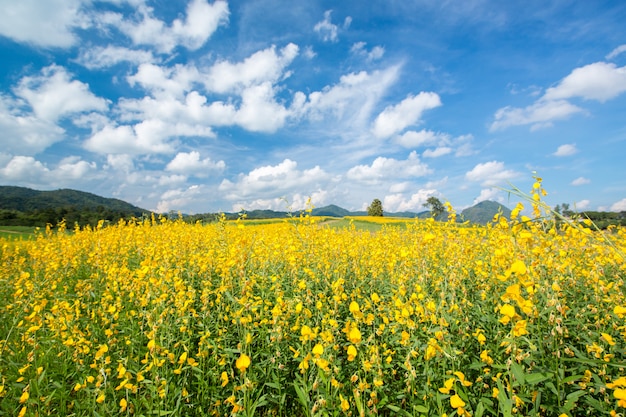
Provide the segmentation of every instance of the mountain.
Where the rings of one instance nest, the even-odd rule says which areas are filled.
[[[101,208],[107,209],[115,211],[128,212],[134,215],[139,216],[147,211],[118,199],[102,197],[91,193],[68,189],[63,189],[52,191],[40,191],[22,187],[10,186],[0,186],[0,209],[25,212],[37,210],[56,209],[64,207],[71,207],[79,209],[94,210]]]
[[[334,205],[328,205],[328,206],[317,208],[312,209],[312,215],[317,216],[343,217],[347,216],[354,215],[353,213],[341,207]]]
[[[10,186],[0,186],[0,225],[44,226],[48,224],[55,225],[64,219],[70,228],[76,223],[83,227],[88,224],[95,225],[100,220],[107,220],[115,223],[120,219],[138,218],[151,213],[150,212],[118,199],[102,197],[91,193],[68,189],[63,189],[52,191],[40,191],[22,187]]]
[[[492,220],[495,214],[501,212],[504,217],[510,218],[511,210],[499,203],[492,201],[483,201],[473,206],[465,209],[461,213],[460,217],[464,220],[479,224],[486,224]]]

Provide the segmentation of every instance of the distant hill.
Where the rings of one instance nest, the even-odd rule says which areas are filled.
[[[317,216],[343,217],[353,215],[353,213],[345,209],[335,205],[329,205],[324,207],[318,208],[314,208],[312,211],[312,215]]]
[[[0,186],[0,224],[9,225],[34,225],[39,226],[48,223],[55,224],[64,218],[71,227],[76,221],[79,225],[94,224],[99,220],[105,220],[116,221],[122,218],[139,217],[150,212],[118,199],[102,197],[91,193],[68,189],[63,189],[51,191],[39,191],[23,187],[9,186]]]
[[[504,217],[510,218],[511,210],[499,203],[492,201],[483,201],[471,207],[464,209],[461,213],[461,218],[466,221],[470,221],[471,223],[486,224],[492,220],[495,214],[501,212]]]

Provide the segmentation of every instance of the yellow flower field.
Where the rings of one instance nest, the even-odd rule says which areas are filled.
[[[510,220],[498,218],[487,227],[419,220],[387,223],[380,232],[327,228],[308,216],[271,224],[247,225],[245,221],[190,225],[180,221],[156,220],[81,230],[42,233],[36,240],[2,244],[0,268],[0,415],[54,416],[131,415],[157,416],[200,415],[320,416],[349,415],[475,415],[626,415],[626,317],[625,276],[626,230],[614,229],[602,234],[568,222],[558,224],[519,218],[519,205]]]

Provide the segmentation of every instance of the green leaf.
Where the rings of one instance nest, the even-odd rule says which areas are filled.
[[[536,372],[538,373],[533,373],[525,375],[525,381],[527,384],[534,385],[545,381],[553,377],[553,373],[541,372]]]
[[[525,378],[524,371],[518,363],[514,362],[511,365],[511,370],[515,378],[519,385],[523,385],[525,381]]]
[[[302,406],[307,410],[309,409],[309,401],[310,403],[308,396],[302,388],[295,382],[294,383],[294,388],[295,388],[298,399]]]

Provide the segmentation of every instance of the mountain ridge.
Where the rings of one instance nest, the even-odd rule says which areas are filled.
[[[94,214],[106,212],[115,212],[118,218],[127,217],[139,217],[151,212],[119,199],[103,197],[92,193],[64,188],[50,191],[43,191],[17,186],[0,186],[0,210],[7,212],[20,212],[27,213],[47,211],[49,216],[62,215],[69,209],[87,211]],[[504,216],[509,217],[511,210],[501,204],[491,201],[483,201],[471,207],[464,209],[459,216],[459,220],[481,224],[485,224],[490,221],[496,213],[501,212]],[[367,211],[351,211],[334,204],[325,206],[312,209],[311,214],[317,216],[341,217],[352,216],[367,216]],[[292,213],[284,211],[266,210],[243,211],[248,219],[284,218],[300,214],[300,210]],[[423,218],[431,218],[431,212],[427,211],[417,212],[404,211],[400,212],[383,212],[386,217]],[[230,219],[239,217],[242,213],[223,213]],[[188,216],[206,218],[214,213],[206,213],[199,215]],[[443,213],[436,220],[447,220],[447,215]],[[51,216],[45,221],[54,223]],[[0,222],[6,219],[0,218]]]

